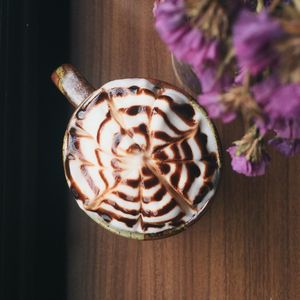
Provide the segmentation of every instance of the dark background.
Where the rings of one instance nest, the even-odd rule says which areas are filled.
[[[29,299],[65,299],[66,291],[66,272],[65,268],[66,254],[65,236],[66,232],[66,189],[61,160],[61,143],[68,116],[68,104],[58,97],[56,90],[49,80],[50,73],[56,66],[69,60],[69,1],[53,0],[49,1],[31,0],[0,0],[0,48],[1,52],[0,73],[1,124],[0,131],[0,170],[1,174],[0,191],[0,300]]]
[[[137,300],[296,300],[300,298],[300,156],[285,158],[270,148],[272,161],[266,175],[258,178],[246,178],[231,171],[229,156],[224,151],[224,166],[221,184],[210,208],[200,220],[184,232],[163,240],[143,242],[126,239],[105,231],[83,213],[69,195],[63,172],[61,153],[63,135],[72,110],[67,102],[50,81],[50,73],[61,63],[72,62],[96,88],[112,79],[132,77],[156,78],[178,85],[172,66],[169,52],[158,36],[153,25],[152,0],[0,0],[0,123],[0,300]],[[243,122],[238,119],[229,126],[216,122],[224,150],[243,135]]]

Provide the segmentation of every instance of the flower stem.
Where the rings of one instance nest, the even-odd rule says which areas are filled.
[[[256,11],[258,12],[258,13],[262,11],[264,7],[264,0],[258,0],[257,3]]]
[[[251,146],[247,152],[245,157],[246,157],[248,161],[253,161],[252,155],[253,157],[253,152],[255,153],[255,151],[257,147],[258,143],[258,139],[255,139]],[[257,158],[256,155],[254,155],[254,160],[258,159]]]
[[[293,2],[297,10],[300,11],[300,0],[293,0]]]

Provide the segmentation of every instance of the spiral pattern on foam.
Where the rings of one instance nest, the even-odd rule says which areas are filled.
[[[115,231],[129,234],[137,233],[146,238],[181,228],[192,222],[203,210],[214,193],[219,176],[220,162],[216,134],[204,111],[191,101],[187,95],[167,84],[159,81],[140,79],[125,79],[110,82],[101,88],[84,102],[75,112],[66,131],[64,147],[64,158],[67,181],[80,207],[99,223]]]

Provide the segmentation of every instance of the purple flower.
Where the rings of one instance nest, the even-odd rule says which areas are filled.
[[[283,138],[291,139],[295,139],[300,138],[300,119],[298,118],[299,119],[285,120],[277,121],[273,126],[277,135]]]
[[[234,79],[234,83],[238,85],[242,85],[244,81],[245,77],[247,74],[247,70],[245,68],[241,67],[240,67]]]
[[[156,14],[157,6],[160,1],[159,0],[155,0],[152,12],[153,12],[154,17],[156,17]]]
[[[185,5],[183,0],[165,0],[158,3],[155,10],[156,20],[156,28],[162,39],[167,45],[170,50],[176,57],[176,58],[197,68],[207,61],[213,61],[217,58],[218,50],[218,41],[215,39],[209,39],[204,36],[200,29],[192,27],[188,20],[185,10]]]
[[[282,84],[274,77],[269,77],[269,78],[254,86],[252,89],[253,94],[263,113],[263,119],[255,121],[262,131],[271,130],[273,129],[280,137],[291,139],[300,138],[300,84],[293,83],[287,84]]]
[[[222,104],[218,95],[230,86],[234,78],[227,73],[217,79],[217,71],[219,64],[219,40],[216,38],[206,38],[200,28],[193,27],[189,20],[185,10],[185,2],[182,0],[165,0],[163,1],[158,1],[155,12],[156,18],[156,27],[161,37],[176,58],[190,65],[200,81],[203,95],[198,98],[199,102],[205,106],[211,117],[222,118],[225,123],[231,121],[235,118],[236,114],[231,112]]]
[[[296,154],[300,153],[300,139],[288,139],[277,137],[269,141],[269,145],[270,144],[275,147],[278,151],[287,156],[292,156]]]
[[[221,119],[224,123],[228,123],[232,121],[236,118],[236,112],[232,111],[226,106],[222,100],[222,92],[230,87],[233,81],[233,77],[228,74],[229,73],[224,73],[217,81],[216,77],[217,77],[216,73],[217,68],[212,65],[211,66],[201,67],[203,68],[194,69],[195,74],[196,74],[201,84],[202,93],[197,98],[199,103],[205,107],[208,113],[211,118],[216,118]]]
[[[218,92],[222,92],[230,87],[234,80],[233,76],[230,73],[226,72],[219,78],[217,78],[217,65],[210,63],[212,64],[204,66],[200,66],[197,68],[193,68],[194,72],[197,76],[201,84],[202,93]]]
[[[269,80],[271,81],[267,80],[261,85],[263,86],[267,85],[270,81],[270,86],[266,88],[269,90],[262,91],[268,93],[270,98],[266,99],[264,93],[257,94],[257,89],[254,88],[254,92],[256,92],[256,98],[259,103],[264,106],[264,110],[272,119],[278,118],[282,118],[291,119],[296,118],[300,116],[300,85],[295,83],[283,85],[279,84],[275,86],[273,85],[277,83],[273,79]],[[269,89],[270,87],[273,86],[272,92]]]
[[[255,75],[276,61],[277,55],[272,44],[283,36],[283,31],[278,21],[271,18],[265,10],[258,14],[245,10],[243,10],[240,14],[233,28],[233,43],[239,65],[247,70],[252,74]]]
[[[231,163],[233,170],[237,172],[246,176],[259,176],[264,175],[267,167],[270,161],[270,159],[267,153],[263,152],[260,161],[256,162],[255,162],[250,161],[244,154],[237,155],[237,146],[233,146],[227,149],[227,150],[231,156],[232,160]]]
[[[212,92],[204,94],[198,96],[198,102],[205,107],[208,113],[211,118],[220,118],[224,123],[228,123],[232,121],[236,118],[236,113],[232,111],[228,110],[228,109],[224,104],[222,101],[221,96],[218,92]]]

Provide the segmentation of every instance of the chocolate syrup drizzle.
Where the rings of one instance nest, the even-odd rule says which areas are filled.
[[[145,232],[151,228],[163,228],[167,224],[172,227],[180,226],[187,222],[185,218],[188,212],[194,215],[197,211],[197,206],[214,187],[214,177],[219,165],[217,154],[207,150],[207,137],[201,130],[201,125],[195,119],[195,110],[189,103],[177,104],[170,96],[163,95],[163,88],[158,88],[155,92],[136,86],[132,86],[128,88],[115,87],[107,91],[102,91],[93,99],[81,107],[75,115],[75,126],[69,128],[67,134],[67,146],[65,158],[65,169],[70,188],[75,198],[83,202],[85,209],[95,212],[108,224],[115,220],[124,224],[129,228],[139,225]],[[112,136],[112,147],[111,151],[114,156],[111,161],[111,166],[116,183],[111,188],[104,172],[104,168],[101,157],[101,152],[108,149],[95,149],[95,156],[98,163],[99,175],[106,189],[102,192],[89,174],[88,169],[93,164],[86,161],[81,152],[80,140],[83,136],[87,138],[94,138],[85,132],[81,125],[89,112],[97,105],[107,101],[109,109],[105,119],[99,126],[96,141],[99,145],[103,128],[112,121],[117,121],[121,130]],[[141,168],[139,177],[135,179],[127,178],[122,178],[122,158],[118,153],[120,144],[126,135],[133,139],[132,145],[127,149],[127,155],[152,151],[144,157],[147,162]],[[190,128],[186,131],[179,129],[166,112],[157,106],[152,107],[145,105],[135,105],[125,108],[116,109],[113,101],[122,101],[124,96],[147,94],[160,101],[164,101],[168,104],[170,111],[183,121]],[[88,199],[74,179],[69,165],[78,158],[81,162],[80,171],[92,191],[97,195],[96,199]],[[164,131],[151,132],[149,126],[152,117],[157,114],[162,117],[165,123],[176,136],[172,136]],[[123,124],[122,114],[132,117],[142,114],[146,114],[149,124],[142,123],[135,127],[128,128]],[[113,195],[127,202],[140,203],[140,209],[130,209],[119,204],[108,196]],[[144,218],[154,218],[164,216],[176,208],[180,208],[178,213],[171,218],[160,221],[145,222]],[[189,199],[189,191],[194,182],[200,180],[202,176],[203,183],[194,199]],[[172,197],[165,205],[156,210],[146,208],[148,203],[155,202],[159,203],[171,195]],[[132,196],[117,189],[120,183],[138,191],[138,196]],[[193,139],[202,155],[200,160],[194,160],[193,150],[188,142]],[[143,136],[145,140],[146,148],[141,147],[134,139],[135,134]],[[179,188],[180,178],[185,169],[186,178],[183,188]],[[151,148],[154,139],[161,141],[161,145]],[[157,188],[150,197],[146,195],[146,191]],[[204,170],[200,171],[199,162],[204,163]],[[167,152],[167,148],[173,154],[171,159]],[[106,209],[104,205],[109,205],[113,210]]]

